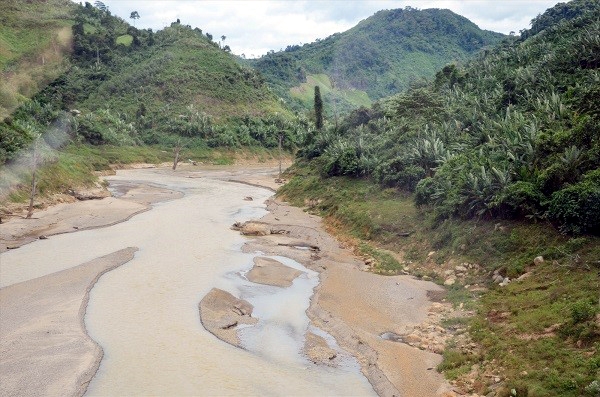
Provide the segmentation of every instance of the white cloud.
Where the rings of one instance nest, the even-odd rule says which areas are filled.
[[[313,42],[318,38],[325,38],[335,33],[345,31],[379,10],[401,8],[408,6],[421,9],[432,8],[447,8],[471,20],[481,28],[507,34],[512,31],[516,32],[529,27],[530,20],[558,2],[557,0],[397,0],[269,0],[169,0],[104,0],[112,13],[128,21],[131,11],[137,10],[141,17],[135,24],[140,28],[161,29],[178,19],[183,23],[212,34],[216,41],[223,35],[227,37],[225,43],[229,45],[234,53],[259,56],[270,50],[278,50],[290,45]]]

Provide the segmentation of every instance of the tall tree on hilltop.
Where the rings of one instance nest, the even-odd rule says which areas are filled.
[[[132,11],[134,12],[131,12],[130,16],[130,19],[134,20],[133,21],[135,27],[135,21],[140,18],[140,16],[138,12],[136,11]]]
[[[317,130],[321,130],[323,126],[323,104],[320,92],[320,88],[319,86],[315,86],[314,91],[314,99],[315,121],[315,126]]]

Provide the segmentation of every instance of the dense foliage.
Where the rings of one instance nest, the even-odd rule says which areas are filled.
[[[371,108],[355,110],[337,129],[333,126],[310,140],[315,143],[303,149],[301,155],[308,158],[321,156],[324,175],[370,176],[385,185],[415,191],[416,205],[432,208],[441,219],[453,216],[465,217],[549,219],[565,232],[600,234],[600,186],[598,174],[600,157],[600,3],[586,0],[574,0],[566,5],[560,4],[535,20],[542,21],[560,9],[563,16],[536,33],[523,32],[523,38],[508,38],[495,48],[486,51],[463,68],[450,64],[438,72],[433,83],[419,86],[380,102]],[[569,13],[570,8],[582,11]]]
[[[448,10],[434,9],[419,10],[409,7],[402,9],[380,11],[346,32],[335,34],[325,39],[309,44],[289,46],[283,51],[270,53],[251,63],[266,77],[278,94],[287,99],[292,105],[309,108],[313,103],[309,100],[299,104],[295,101],[298,97],[290,88],[302,85],[311,75],[328,74],[334,89],[324,98],[333,114],[332,104],[343,112],[364,103],[364,98],[353,95],[353,91],[365,92],[372,101],[394,94],[406,88],[415,80],[432,77],[436,71],[447,63],[465,60],[482,47],[499,42],[503,38],[501,34],[481,30],[467,19]]]
[[[252,69],[239,65],[226,48],[221,48],[199,29],[175,22],[159,32],[137,29],[104,9],[87,4],[74,8],[72,19],[73,51],[70,58],[71,67],[35,97],[0,124],[0,163],[12,158],[33,139],[36,133],[48,131],[58,120],[65,120],[66,132],[72,140],[95,144],[127,145],[156,144],[198,146],[257,146],[276,147],[279,135],[283,135],[285,148],[295,147],[301,134],[309,128],[308,121],[289,112],[266,86],[261,76]],[[33,128],[23,128],[24,124]]]

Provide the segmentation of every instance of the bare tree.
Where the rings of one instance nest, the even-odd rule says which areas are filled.
[[[39,154],[38,149],[38,143],[42,134],[38,134],[34,141],[33,147],[32,160],[32,178],[30,196],[29,206],[27,215],[25,219],[31,219],[33,214],[33,210],[34,200],[36,192],[36,173],[38,165],[38,158]]]
[[[177,165],[179,161],[180,153],[181,150],[183,146],[180,139],[178,139],[177,143],[173,150],[174,156],[174,160],[172,168],[174,170],[176,170]]]

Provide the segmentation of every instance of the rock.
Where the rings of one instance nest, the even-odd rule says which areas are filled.
[[[455,268],[455,271],[458,272],[466,272],[467,270],[467,268],[461,265],[457,265]]]
[[[245,235],[256,236],[263,236],[270,235],[271,231],[269,225],[263,223],[253,222],[247,222],[243,224],[240,229],[241,234]]]
[[[454,277],[450,277],[444,281],[444,285],[449,286],[454,285],[456,282],[456,278]]]
[[[79,116],[81,113],[82,112],[77,109],[71,109],[70,111],[73,116]]]
[[[38,238],[41,240],[49,239],[48,238],[48,237],[44,235],[40,235]]]
[[[326,340],[322,337],[311,332],[307,332],[306,336],[304,348],[306,354],[313,363],[317,364],[328,365],[330,366],[334,364],[334,360],[337,356],[337,352],[329,347]]]
[[[110,192],[104,188],[100,187],[96,187],[98,188],[83,190],[72,190],[72,194],[76,199],[81,201],[88,200],[102,199],[110,196]]]
[[[453,274],[455,272],[452,270],[446,270],[444,273],[445,276],[449,276]]]
[[[503,282],[504,280],[504,279],[501,275],[497,274],[495,275],[494,275],[492,279],[494,283],[498,284]]]
[[[251,315],[254,307],[248,302],[237,298],[228,292],[215,288],[213,288],[199,303],[200,320],[205,329],[220,339],[235,346],[241,347],[239,338],[237,334],[237,327],[242,324],[253,325],[259,320]]]
[[[270,258],[262,257],[256,257],[254,260],[254,266],[247,274],[247,278],[251,281],[255,283],[263,284],[281,287],[287,287],[291,286],[295,278],[302,274],[302,272],[298,270],[285,265],[278,261]]]
[[[247,196],[243,199],[246,201],[253,201],[253,198],[251,196]]]
[[[429,308],[429,312],[439,313],[440,312],[444,311],[444,307],[443,304],[437,302],[433,302]]]
[[[520,281],[527,278],[531,276],[531,272],[526,272],[528,273],[525,273],[519,276],[519,277],[515,280]]]
[[[509,284],[510,283],[510,279],[507,277],[503,279],[503,281],[499,283],[499,286],[503,287]]]
[[[534,265],[538,266],[544,263],[544,258],[541,256],[536,256],[533,261]]]
[[[416,333],[410,333],[412,334],[407,334],[409,335],[402,336],[402,340],[406,343],[410,345],[413,345],[418,344],[422,342],[422,338]]]
[[[435,251],[432,251],[428,253],[427,257],[430,258],[435,254]]]

